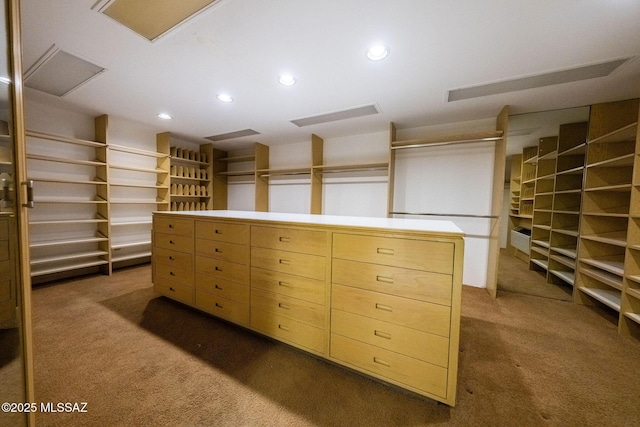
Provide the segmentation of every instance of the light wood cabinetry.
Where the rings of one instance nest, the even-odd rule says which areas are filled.
[[[102,130],[96,130],[104,133],[109,152],[108,173],[110,224],[111,231],[110,242],[111,260],[114,267],[130,265],[149,261],[151,254],[151,213],[155,211],[164,211],[169,209],[169,141],[164,138],[157,138],[154,150],[137,148],[136,146],[113,144],[108,141],[108,117],[101,116],[102,120],[96,122],[96,126]]]
[[[217,152],[213,154],[213,188],[214,196],[213,209],[227,209],[228,203],[228,185],[253,185],[253,193],[254,197],[253,210],[261,212],[268,212],[268,177],[258,171],[269,170],[269,147],[259,143],[255,143],[252,149],[239,151]]]
[[[635,314],[637,298],[636,265],[637,237],[636,226],[637,198],[632,196],[635,190],[634,168],[638,166],[637,144],[638,140],[638,100],[594,105],[591,110],[583,206],[580,224],[580,241],[578,255],[579,265],[574,296],[576,302],[586,304],[601,303],[620,314],[619,331],[627,333],[637,326]],[[621,304],[624,298],[624,310]]]
[[[451,405],[455,404],[460,316],[463,244],[461,231],[448,222],[324,216],[214,210],[198,214],[191,212],[154,213],[154,285],[160,293],[255,331],[366,374]],[[195,291],[188,272],[189,267],[195,277]]]
[[[167,141],[163,144],[169,144],[170,148],[170,210],[174,211],[197,210],[206,210],[213,209],[213,197],[214,193],[213,182],[213,166],[214,150],[212,144],[202,144],[196,149],[174,138],[168,132],[157,135],[158,140]]]
[[[17,296],[18,287],[16,282],[15,259],[15,247],[14,238],[11,233],[11,230],[15,230],[15,220],[12,216],[6,215],[0,215],[0,324],[4,322],[16,320]]]
[[[29,216],[31,265],[32,282],[36,283],[98,266],[107,275],[110,271],[110,254],[109,205],[107,149],[105,142],[100,140],[99,123],[96,119],[96,141],[91,141],[27,130],[27,160],[29,179],[34,182],[34,207]]]

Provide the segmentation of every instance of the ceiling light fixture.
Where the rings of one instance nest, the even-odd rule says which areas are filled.
[[[172,118],[172,116],[167,113],[161,113],[157,114],[157,117],[164,120],[171,120]]]
[[[230,96],[226,94],[218,94],[217,97],[218,100],[222,102],[229,103],[233,101],[233,98]]]
[[[291,86],[295,84],[296,83],[296,79],[291,75],[287,74],[284,74],[279,77],[278,82],[283,85],[287,86]]]
[[[378,61],[383,59],[388,56],[389,52],[389,48],[382,44],[377,44],[370,47],[367,52],[367,58],[374,61]]]

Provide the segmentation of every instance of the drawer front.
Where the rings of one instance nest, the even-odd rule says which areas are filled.
[[[155,232],[188,237],[193,237],[194,229],[194,223],[192,219],[177,218],[162,216],[153,216],[153,228]]]
[[[446,399],[447,385],[447,369],[374,346],[338,335],[331,334],[330,356],[336,359],[361,369],[371,374],[401,383]]]
[[[249,244],[249,225],[233,223],[209,221],[196,221],[195,228],[196,237],[199,238],[219,241],[247,245]]]
[[[332,310],[331,319],[331,333],[340,335],[373,345],[427,362],[446,368],[448,364],[449,342],[448,338],[396,325],[338,310]]]
[[[155,263],[154,268],[156,277],[160,277],[186,286],[193,287],[193,272],[192,265],[179,264],[169,265],[161,263]]]
[[[168,265],[177,268],[192,270],[193,264],[193,255],[189,253],[179,252],[161,248],[157,247],[153,249],[153,259],[155,263]]]
[[[196,307],[216,316],[220,317],[238,324],[248,326],[250,313],[249,305],[227,299],[201,291],[196,291]]]
[[[275,314],[252,308],[251,313],[251,326],[256,329],[264,333],[282,340],[299,345],[317,353],[324,353],[325,349],[325,330],[284,317],[275,315]]]
[[[325,282],[313,279],[297,276],[256,268],[251,268],[251,287],[255,289],[260,289],[300,299],[318,304],[325,305]]]
[[[335,259],[332,264],[332,282],[368,290],[400,296],[443,305],[451,305],[452,281],[452,275],[414,270],[388,266]]]
[[[450,307],[378,293],[335,284],[332,287],[331,308],[353,313],[421,331],[448,337],[450,329]]]
[[[238,302],[245,304],[249,304],[250,300],[250,289],[248,285],[234,282],[212,276],[201,274],[196,274],[196,290],[215,295]]]
[[[8,240],[9,234],[9,229],[8,220],[4,219],[6,220],[0,220],[0,240]]]
[[[249,267],[247,266],[221,260],[204,257],[200,256],[196,256],[196,273],[201,273],[220,278],[236,282],[242,284],[249,285]]]
[[[195,246],[196,254],[209,257],[237,263],[245,265],[249,264],[249,246],[217,241],[208,240],[197,238],[195,242]]]
[[[420,240],[343,234],[333,233],[333,257],[335,258],[393,266],[449,274],[453,274],[454,243]]]
[[[251,307],[261,311],[272,313],[277,315],[302,322],[323,329],[325,328],[325,306],[312,303],[288,296],[260,290],[254,288],[251,291]]]
[[[323,231],[268,227],[252,226],[251,231],[251,245],[259,247],[296,252],[324,256],[327,251],[327,232]]]
[[[318,280],[325,280],[325,257],[305,254],[252,247],[251,250],[251,265],[258,268],[306,277]]]
[[[9,246],[9,241],[7,240],[0,240],[0,261],[4,261],[9,260],[10,255]]]
[[[194,300],[194,288],[187,286],[156,276],[154,283],[154,290],[164,295],[176,300],[189,304],[193,304]]]
[[[193,246],[194,242],[192,237],[190,237],[154,232],[154,246],[166,249],[188,253],[193,253]]]

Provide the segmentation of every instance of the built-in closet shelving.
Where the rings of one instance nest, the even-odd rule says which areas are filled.
[[[27,160],[29,179],[34,182],[33,196],[34,205],[29,217],[30,234],[31,274],[35,283],[50,275],[61,274],[93,267],[101,267],[104,273],[109,273],[110,260],[109,243],[109,209],[107,147],[103,141],[92,141],[27,130]]]
[[[557,155],[557,136],[540,138],[538,149],[534,198],[533,207],[532,230],[531,237],[530,256],[531,268],[542,271],[546,274],[548,267],[553,199],[553,193],[555,181],[555,174]]]
[[[538,147],[535,146],[523,148],[521,172],[521,178],[522,186],[521,191],[519,216],[525,218],[531,219],[533,215],[533,211],[536,179],[536,166],[538,158]]]
[[[589,123],[581,122],[560,125],[558,135],[558,143],[551,224],[549,261],[548,266],[548,282],[556,284],[573,286],[575,281],[575,274],[582,195],[583,174],[585,166],[586,140]]]
[[[197,149],[171,137],[170,133],[162,133],[157,136],[159,140],[164,139],[168,140],[170,147],[171,164],[170,169],[170,210],[175,211],[198,210],[208,210],[213,209],[213,171],[212,162],[214,150],[211,143],[200,145]]]
[[[512,160],[510,176],[510,182],[509,189],[510,193],[509,210],[509,214],[512,216],[519,216],[520,212],[521,187],[522,173],[522,154],[517,154],[512,156]]]
[[[583,200],[579,235],[578,268],[574,298],[577,303],[592,304],[596,301],[620,314],[619,327],[621,333],[637,332],[638,271],[636,263],[638,244],[636,221],[638,199],[631,194],[637,191],[634,170],[638,165],[637,143],[638,139],[638,100],[592,105],[590,116],[589,139],[587,146]]]
[[[9,204],[12,196],[10,194],[13,190],[13,177],[14,173],[13,160],[13,146],[11,138],[8,131],[8,123],[0,120],[0,216],[12,214],[13,210]]]
[[[228,205],[227,198],[227,187],[231,185],[243,185],[250,184],[254,186],[254,211],[268,211],[268,177],[258,171],[269,170],[269,147],[259,143],[255,143],[251,149],[238,151],[218,152],[213,155],[213,175],[214,209],[226,209]]]
[[[132,140],[131,145],[113,144],[107,141],[107,133],[108,117],[102,116],[96,120],[96,130],[106,137],[109,161],[108,168],[110,219],[111,236],[110,243],[112,267],[149,261],[151,254],[151,219],[153,211],[164,211],[169,209],[169,141],[165,138],[157,138],[154,150],[137,148],[141,145]]]

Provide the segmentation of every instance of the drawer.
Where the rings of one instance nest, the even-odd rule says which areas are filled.
[[[268,227],[251,226],[251,246],[282,250],[317,255],[325,256],[327,252],[327,232],[323,231]]]
[[[334,284],[332,286],[331,308],[349,312],[426,332],[448,337],[450,328],[450,307],[370,291]]]
[[[179,301],[190,304],[193,304],[194,300],[194,288],[173,282],[169,280],[156,276],[154,283],[154,290],[166,296]]]
[[[247,326],[249,325],[250,310],[249,305],[230,300],[219,296],[200,291],[196,291],[196,307],[209,313],[235,323]]]
[[[192,270],[193,264],[193,255],[189,253],[181,252],[174,251],[157,247],[153,249],[153,259],[154,263],[158,263],[182,268],[185,269]]]
[[[255,268],[251,268],[251,287],[255,289],[261,289],[319,304],[325,305],[325,289],[327,284],[323,281],[266,270]]]
[[[191,263],[187,264],[173,264],[173,265],[161,263],[155,263],[154,268],[155,276],[163,278],[186,286],[193,287],[193,267]]]
[[[249,243],[249,225],[245,224],[230,223],[226,222],[204,221],[196,221],[195,228],[196,236],[199,238],[234,243],[248,245]]]
[[[164,233],[154,232],[154,246],[171,250],[183,252],[188,253],[193,253],[193,246],[194,242],[192,237],[188,237],[184,236],[167,234]]]
[[[449,274],[453,274],[454,252],[454,243],[423,240],[357,235],[334,233],[333,238],[333,257],[335,258],[379,264]]]
[[[332,265],[332,281],[336,283],[389,294],[445,305],[451,305],[452,285],[452,275],[374,264],[364,263],[339,259],[334,259]]]
[[[249,286],[250,271],[248,266],[225,261],[216,259],[199,256],[196,256],[196,273],[201,273],[220,278],[232,281]]]
[[[449,342],[448,338],[377,320],[338,310],[331,310],[331,333],[340,335],[373,345],[446,368],[448,364]]]
[[[349,365],[359,368],[365,372],[409,386],[442,398],[446,398],[447,386],[447,369],[371,345],[341,336],[332,334],[331,339],[330,356]]]
[[[0,281],[0,303],[8,301],[12,299],[12,290],[11,281],[8,277],[8,275],[2,275]],[[0,272],[3,272],[2,268],[0,263]]]
[[[306,277],[318,280],[325,280],[325,257],[314,255],[303,254],[262,248],[251,247],[251,266],[268,270],[274,271]]]
[[[155,232],[188,237],[193,237],[194,229],[194,223],[192,219],[176,218],[169,216],[153,216],[153,228]]]
[[[9,236],[9,221],[5,219],[6,220],[0,220],[0,240],[8,240]]]
[[[249,255],[250,251],[248,245],[243,245],[225,242],[209,240],[197,238],[195,242],[195,248],[196,254],[213,258],[234,262],[239,264],[248,265],[249,261]]]
[[[325,330],[281,316],[253,308],[251,309],[251,326],[257,330],[274,337],[306,348],[314,352],[321,353],[325,353]]]
[[[302,322],[323,329],[325,328],[325,306],[321,305],[283,295],[256,289],[251,289],[251,307],[261,311],[272,313],[277,315]]]
[[[242,284],[216,277],[202,274],[196,274],[196,290],[215,295],[238,302],[245,304],[249,304],[250,300],[250,287],[246,284]]]
[[[9,242],[8,240],[0,240],[0,261],[5,261],[9,260],[10,257]]]

